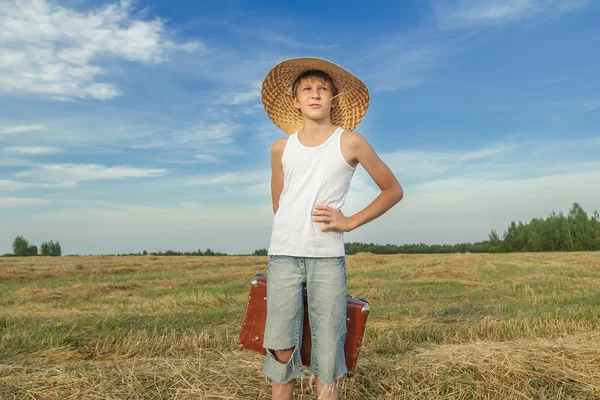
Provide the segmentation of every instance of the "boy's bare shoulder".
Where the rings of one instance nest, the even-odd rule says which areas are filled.
[[[367,139],[362,135],[360,133],[348,130],[345,130],[343,134],[343,141],[351,147],[357,147],[363,144],[368,143]]]
[[[274,141],[272,145],[271,150],[273,153],[282,153],[289,137],[285,136],[287,137],[282,137]]]

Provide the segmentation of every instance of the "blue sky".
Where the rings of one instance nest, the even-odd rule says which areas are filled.
[[[452,243],[484,240],[492,228],[502,232],[510,222],[548,216],[551,211],[566,211],[576,201],[590,214],[600,204],[600,25],[600,3],[589,0],[488,0],[373,2],[325,1],[312,9],[304,2],[84,1],[6,0],[0,6],[0,253],[10,252],[12,240],[20,233],[33,244],[59,239],[65,254],[102,254],[173,249],[183,251],[210,248],[236,255],[268,247],[272,217],[269,183],[269,151],[272,141],[284,135],[268,120],[260,101],[260,84],[270,68],[283,59],[304,56],[323,57],[341,65],[363,79],[372,93],[368,114],[358,128],[395,173],[405,190],[405,199],[383,217],[345,235],[346,241],[389,243]],[[344,211],[348,216],[369,204],[379,192],[360,166],[354,178]]]

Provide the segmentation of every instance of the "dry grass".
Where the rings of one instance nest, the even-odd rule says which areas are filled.
[[[266,257],[123,257],[0,258],[0,399],[269,399],[270,385],[261,374],[263,356],[237,350],[237,339],[251,276],[266,269]],[[351,294],[369,298],[372,308],[356,374],[342,382],[341,391],[343,399],[600,399],[600,253],[518,254],[501,255],[473,254],[378,256],[366,253],[348,257],[348,281]],[[316,399],[312,377],[306,376],[298,385],[295,399]]]

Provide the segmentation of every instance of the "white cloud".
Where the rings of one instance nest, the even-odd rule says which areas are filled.
[[[9,146],[4,148],[5,152],[24,155],[30,155],[51,154],[55,154],[63,151],[62,149],[55,147],[47,147],[43,146],[31,147]]]
[[[52,189],[72,187],[78,186],[76,181],[66,181],[54,183],[36,183],[15,181],[0,179],[0,191],[4,190],[7,191],[15,191],[24,190],[30,188],[35,188]]]
[[[254,102],[261,98],[260,90],[250,90],[252,91],[240,92],[232,92],[222,96],[220,102],[231,105],[239,105]]]
[[[28,207],[30,206],[45,205],[49,204],[51,202],[45,199],[29,198],[5,197],[0,197],[0,208]]]
[[[0,135],[5,134],[11,134],[27,132],[32,131],[37,131],[45,129],[46,128],[42,125],[37,124],[39,125],[19,125],[0,128]]]
[[[179,205],[181,208],[188,209],[200,209],[204,206],[201,203],[197,202],[180,202]]]
[[[198,162],[206,163],[210,163],[217,162],[218,160],[218,158],[216,156],[208,154],[198,154],[193,157],[198,160],[200,161]]]
[[[236,124],[225,122],[219,123],[198,125],[189,129],[173,132],[172,136],[175,141],[182,144],[200,144],[204,146],[208,143],[213,144],[226,144],[231,143],[236,132],[239,126]]]
[[[34,178],[40,181],[49,182],[78,182],[100,180],[109,180],[131,178],[158,177],[165,174],[168,170],[162,169],[142,168],[126,166],[121,166],[109,167],[101,165],[91,164],[55,164],[53,165],[42,165],[32,170],[20,172],[15,175],[21,178]]]
[[[33,162],[32,163],[31,159],[18,158],[8,157],[1,157],[0,160],[0,167],[7,166],[5,167],[27,166],[33,166],[37,164]]]
[[[520,143],[506,142],[493,143],[483,148],[436,151],[424,151],[416,150],[381,154],[392,170],[402,179],[425,185],[432,181],[449,178],[505,179],[526,178],[542,176],[568,172],[583,171],[597,168],[600,164],[596,159],[595,154],[600,151],[600,138],[578,140],[534,141]],[[576,153],[578,157],[571,155]]]
[[[331,45],[325,44],[318,44],[302,42],[290,37],[272,32],[262,31],[261,39],[273,42],[281,43],[289,47],[294,48],[304,48],[312,50],[331,50],[338,47],[338,45],[332,44]]]
[[[241,105],[255,102],[260,104],[262,81],[254,81],[247,90],[235,91],[230,92],[223,94],[219,100],[219,103],[230,105]]]
[[[551,211],[567,211],[574,202],[579,202],[589,215],[598,207],[597,200],[600,196],[600,168],[595,170],[545,176],[537,178],[506,180],[494,180],[464,179],[457,186],[436,184],[427,191],[414,190],[409,184],[405,189],[405,197],[402,202],[381,218],[347,235],[346,241],[365,241],[379,243],[447,243],[470,242],[485,240],[492,229],[496,229],[501,235],[511,221],[520,221],[527,222],[534,218],[546,218]],[[367,205],[371,198],[355,194],[349,202],[346,210],[353,213]]]
[[[274,141],[282,137],[286,137],[286,134],[282,132],[279,128],[272,124],[267,124],[269,125],[264,125],[260,127],[256,130],[257,132],[254,137],[257,142],[261,143],[263,148],[268,152]]]
[[[219,174],[208,174],[191,177],[187,177],[182,180],[183,185],[200,185],[235,184],[240,184],[249,185],[263,182],[270,179],[270,171],[266,170],[262,171],[240,172],[231,172]]]
[[[451,38],[445,37],[434,31],[424,31],[420,30],[414,33],[406,33],[402,35],[392,35],[385,37],[377,37],[364,53],[358,55],[357,64],[362,68],[360,74],[371,90],[380,92],[412,89],[426,84],[430,79],[428,75],[432,69],[460,47],[455,44]]]
[[[594,112],[600,110],[600,98],[594,100],[592,100],[585,103],[584,107],[586,112]]]
[[[0,191],[4,190],[7,191],[16,191],[24,189],[28,187],[27,183],[12,181],[10,180],[0,179]]]
[[[432,67],[441,57],[442,51],[434,46],[427,46],[404,50],[385,58],[385,60],[373,65],[367,77],[373,81],[375,90],[380,91],[391,91],[414,88],[422,85],[429,81],[424,72]]]
[[[205,47],[198,41],[181,44],[172,43],[161,19],[143,20],[134,15],[131,2],[123,0],[119,3],[109,4],[84,12],[68,9],[46,0],[8,0],[0,3],[0,90],[15,92],[26,92],[40,94],[58,99],[87,98],[106,100],[119,95],[120,91],[114,84],[98,81],[107,71],[100,65],[99,58],[118,58],[129,61],[153,64],[165,61],[171,51],[194,51]]]
[[[544,14],[557,14],[575,11],[589,4],[589,0],[459,0],[457,1],[443,1],[435,3],[435,10],[437,19],[443,27],[455,28],[491,24],[502,24],[532,18]]]

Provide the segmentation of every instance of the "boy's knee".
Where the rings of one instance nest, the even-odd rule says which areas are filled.
[[[295,347],[292,348],[283,350],[276,350],[272,351],[273,354],[276,360],[281,363],[288,363],[292,356],[295,349]]]

